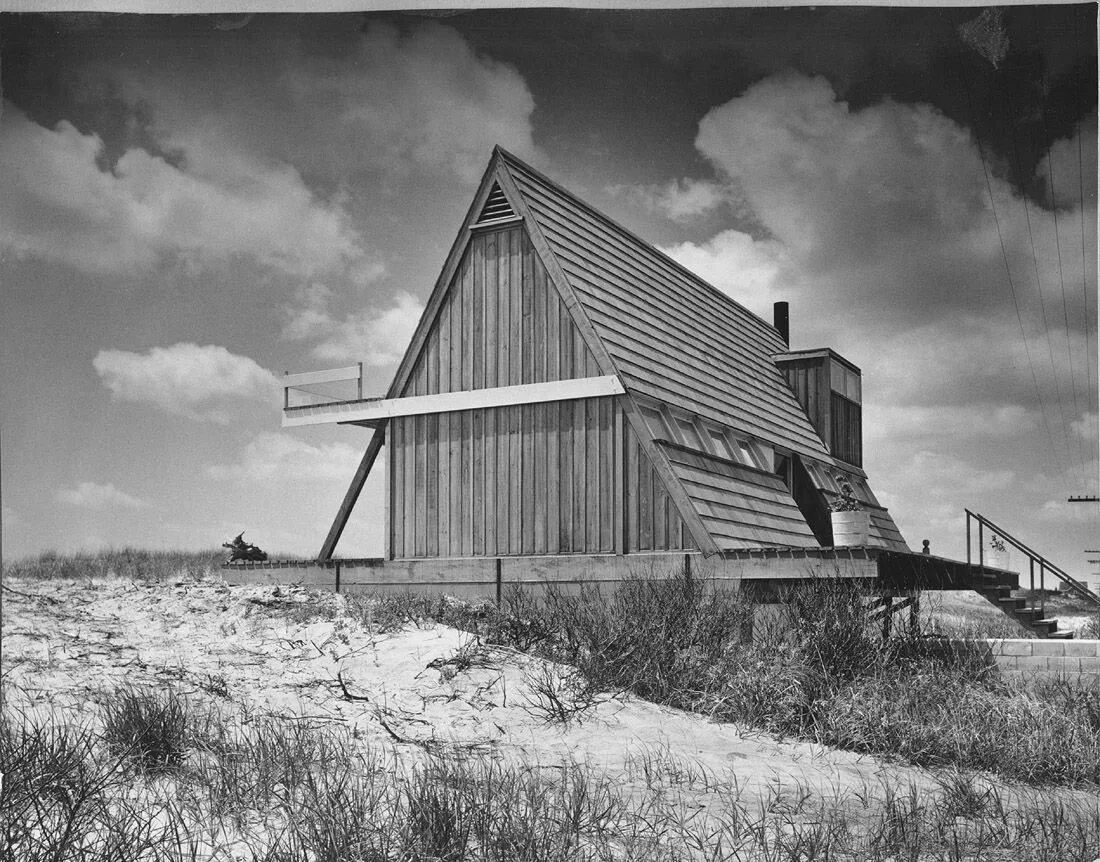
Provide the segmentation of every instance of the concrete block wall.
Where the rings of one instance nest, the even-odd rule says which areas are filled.
[[[970,650],[995,664],[1003,673],[1015,675],[1034,675],[1084,677],[1087,681],[1100,683],[1100,640],[1016,639],[998,639],[994,640],[953,640],[949,642],[951,647],[961,650]]]

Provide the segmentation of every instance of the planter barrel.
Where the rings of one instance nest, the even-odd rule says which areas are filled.
[[[869,533],[869,513],[865,509],[857,511],[850,511],[832,512],[831,515],[834,547],[851,547],[867,545]]]

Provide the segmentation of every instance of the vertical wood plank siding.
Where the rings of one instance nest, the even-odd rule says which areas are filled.
[[[623,422],[624,443],[623,490],[623,519],[625,531],[624,547],[627,552],[687,549],[693,549],[694,545],[675,506],[670,499],[646,455],[641,449],[637,438],[629,423]]]
[[[576,378],[600,374],[594,361],[524,231],[516,229],[475,234],[452,282],[402,396],[448,392]]]
[[[446,414],[453,432],[449,440],[428,430],[423,447],[417,434],[420,417],[400,417],[392,420],[393,492],[397,516],[391,519],[391,539],[395,558],[607,553],[615,552],[616,507],[622,507],[623,549],[627,552],[692,549],[693,545],[680,516],[627,423],[618,423],[623,439],[615,438],[617,403],[610,397],[543,405],[519,405]],[[622,488],[614,485],[616,459],[622,459]],[[495,457],[502,449],[509,454],[503,460]],[[510,456],[514,446],[520,455]]]
[[[389,450],[393,502],[390,535],[394,557],[450,557],[667,550],[690,548],[682,521],[612,397],[393,418]],[[601,372],[522,228],[475,234],[455,276],[403,395],[425,394],[593,376]],[[625,534],[617,542],[616,523]]]
[[[805,410],[813,425],[824,441],[828,439],[830,425],[828,365],[820,359],[787,362],[783,366],[783,374],[798,401]]]
[[[396,515],[390,526],[395,557],[515,555],[541,553],[612,553],[614,536],[602,526],[612,521],[613,496],[600,487],[600,476],[609,474],[615,455],[612,433],[613,401],[611,397],[566,403],[574,409],[543,411],[541,405],[519,405],[449,414],[452,428],[464,429],[434,446],[419,446],[416,432],[419,416],[392,419],[393,489]],[[438,500],[435,517],[426,517],[427,500]],[[581,453],[581,469],[573,469],[569,457],[574,452]],[[508,454],[502,461],[495,458],[502,441]],[[426,470],[434,447],[437,470]],[[547,464],[565,463],[568,469],[548,471]],[[495,461],[493,470],[485,471],[487,452]],[[590,413],[594,421],[577,423],[575,417],[587,417]],[[461,524],[460,530],[446,530],[447,525]],[[520,455],[511,456],[513,444]]]

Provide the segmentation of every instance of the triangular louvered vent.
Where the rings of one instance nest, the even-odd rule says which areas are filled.
[[[482,210],[477,223],[480,224],[507,218],[515,218],[516,214],[498,184],[494,184]]]

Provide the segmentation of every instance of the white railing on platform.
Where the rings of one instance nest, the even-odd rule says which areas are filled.
[[[363,387],[362,362],[352,366],[318,371],[294,373],[286,372],[283,379],[284,409],[303,406],[313,406],[350,401],[361,401],[363,397]],[[291,404],[291,392],[315,399],[301,404]],[[355,381],[354,390],[350,385],[334,389],[326,385],[337,383],[347,384]]]

